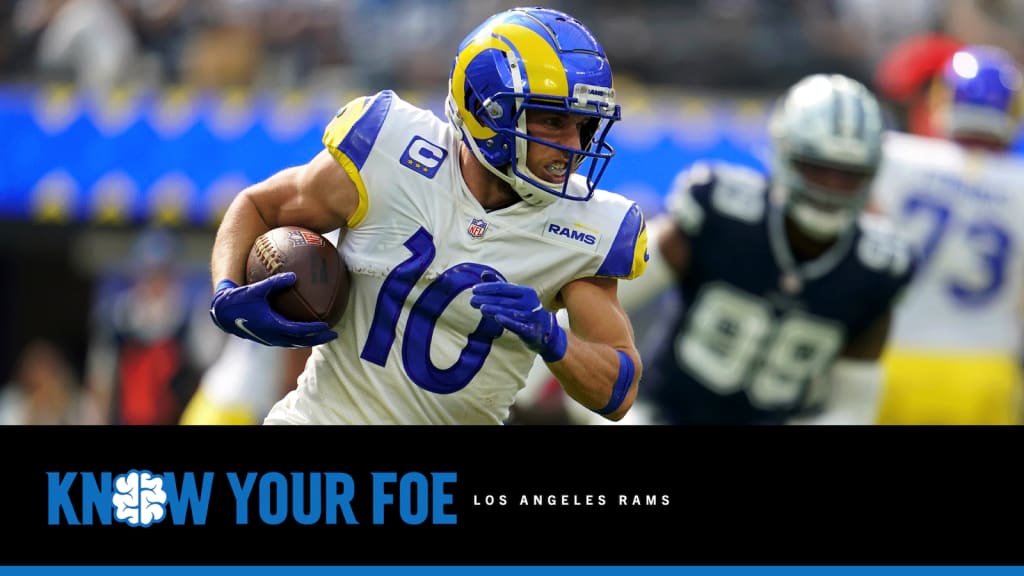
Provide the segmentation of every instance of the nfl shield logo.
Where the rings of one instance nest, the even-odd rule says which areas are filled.
[[[290,243],[294,246],[305,246],[309,245],[314,246],[320,246],[324,245],[324,239],[318,234],[309,230],[292,229],[288,231],[289,239]]]
[[[478,238],[482,237],[485,232],[487,227],[487,223],[482,219],[478,219],[474,218],[471,223],[468,229],[468,232],[471,237]]]

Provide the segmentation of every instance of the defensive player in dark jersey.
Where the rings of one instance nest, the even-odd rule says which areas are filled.
[[[909,249],[881,217],[864,213],[869,187],[880,160],[883,121],[876,98],[862,84],[840,75],[816,75],[800,80],[780,100],[768,126],[775,152],[772,179],[744,167],[700,163],[679,175],[667,199],[667,211],[649,224],[651,253],[646,282],[619,290],[627,310],[675,282],[684,304],[661,316],[670,329],[645,356],[644,392],[639,400],[649,405],[655,423],[692,424],[873,423],[876,414],[881,378],[878,360],[887,337],[892,306],[913,273],[913,258]]]

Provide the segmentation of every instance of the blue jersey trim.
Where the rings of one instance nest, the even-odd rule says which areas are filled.
[[[624,277],[629,276],[633,268],[637,240],[644,229],[645,223],[638,205],[634,203],[624,217],[612,246],[596,275],[606,277]]]
[[[378,95],[338,145],[337,149],[347,155],[356,167],[361,170],[373,147],[393,102],[394,93],[388,89]]]

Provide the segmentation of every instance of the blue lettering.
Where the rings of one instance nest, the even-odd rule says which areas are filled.
[[[572,229],[568,227],[563,227],[556,224],[549,224],[548,228],[548,232],[554,234],[574,240],[582,242],[588,245],[592,245],[596,244],[597,240],[596,236],[585,232]]]
[[[444,488],[445,484],[457,482],[457,474],[453,472],[443,472],[441,473],[432,473],[433,484],[432,489],[432,505],[433,523],[436,525],[444,525],[457,524],[457,515],[453,514],[449,514],[444,511],[445,505],[452,504],[453,498],[451,494],[445,492]]]
[[[337,524],[337,508],[341,508],[346,524],[358,524],[352,511],[351,504],[354,491],[353,480],[350,475],[342,473],[326,473],[326,480],[327,494],[326,498],[327,524]],[[340,493],[337,489],[339,482],[344,487]]]
[[[57,472],[48,472],[48,525],[60,525],[62,516],[68,525],[93,525],[94,512],[101,524],[110,525],[112,521],[112,475],[108,472],[101,473],[99,483],[93,473],[81,473],[82,498],[81,519],[80,522],[70,495],[70,490],[79,473],[73,472],[62,475]]]
[[[403,521],[407,524],[418,525],[423,523],[429,515],[428,494],[429,487],[428,482],[423,474],[416,472],[404,474],[400,482],[400,492],[402,496],[400,504],[400,514]],[[408,497],[410,492],[415,488],[415,501],[419,504],[418,511],[412,510],[413,498]]]
[[[69,525],[79,525],[78,518],[69,496],[69,490],[77,474],[76,472],[67,473],[63,477],[57,472],[48,472],[48,525],[59,525],[62,513]]]
[[[372,473],[373,479],[373,524],[378,525],[384,523],[384,505],[394,503],[394,496],[385,492],[384,487],[384,483],[394,483],[396,480],[396,474],[392,472],[376,473]]]
[[[246,474],[244,485],[240,485],[237,474],[233,472],[228,472],[228,480],[236,500],[236,524],[243,525],[247,524],[248,508],[248,500],[255,482],[256,474],[251,472]]]
[[[288,487],[286,478],[278,472],[270,472],[265,474],[260,478],[259,499],[260,516],[264,523],[274,525],[281,524],[285,519],[288,512],[288,502],[287,495]],[[271,491],[275,491],[276,510],[271,510]]]
[[[393,472],[373,473],[374,483],[373,493],[374,497],[374,524],[383,524],[385,520],[384,514],[385,506],[395,504],[396,495],[385,490],[385,485],[398,482],[398,503],[401,520],[406,524],[413,525],[423,524],[433,515],[432,524],[457,524],[457,515],[445,513],[444,507],[452,503],[452,495],[445,491],[445,485],[456,480],[456,473],[431,473],[430,478],[420,472],[409,472],[399,477]]]
[[[571,239],[581,241],[589,245],[593,245],[596,241],[596,237],[590,234],[582,232],[572,231],[571,235]]]
[[[95,509],[101,524],[106,525],[111,524],[113,506],[112,483],[111,473],[103,472],[100,476],[100,485],[99,487],[93,474],[81,473],[83,495],[82,520],[83,524],[88,525],[93,524],[92,514]]]
[[[213,478],[213,473],[208,472],[203,474],[202,487],[201,492],[197,490],[194,472],[185,472],[180,492],[177,487],[175,475],[171,473],[164,473],[163,478],[164,489],[167,495],[170,514],[175,525],[185,524],[187,514],[191,513],[193,524],[198,525],[204,525],[208,508]]]
[[[259,476],[258,497],[259,514],[262,522],[271,525],[282,524],[290,515],[298,524],[311,525],[320,522],[326,508],[326,524],[338,524],[339,508],[346,524],[358,524],[351,504],[354,492],[354,481],[347,473],[310,473],[308,487],[305,480],[306,472],[291,472],[290,477],[278,472],[269,472]],[[248,503],[257,479],[257,473],[248,473],[243,484],[234,473],[229,473],[229,481],[236,498],[236,524],[247,524]],[[326,485],[326,504],[324,498],[324,485]]]
[[[303,504],[304,498],[304,483],[303,481],[304,473],[298,472],[292,472],[292,479],[293,483],[292,500],[293,514],[297,522],[301,524],[308,525],[316,523],[319,519],[321,514],[321,498],[320,481],[321,477],[320,473],[311,473],[309,485],[310,502],[308,511],[304,510]]]

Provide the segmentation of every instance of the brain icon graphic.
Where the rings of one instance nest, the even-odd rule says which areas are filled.
[[[163,488],[163,477],[154,475],[148,471],[131,470],[127,473],[116,477],[114,484],[113,504],[115,508],[115,519],[133,526],[147,527],[154,523],[162,521],[165,516],[167,495]]]

